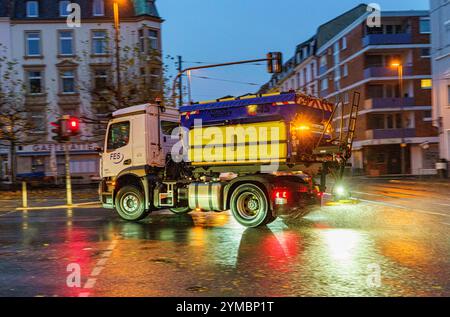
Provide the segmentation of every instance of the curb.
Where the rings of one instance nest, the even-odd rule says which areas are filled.
[[[35,210],[47,210],[62,209],[79,208],[94,207],[98,206],[100,209],[101,205],[99,202],[89,202],[85,203],[82,203],[70,205],[47,206],[37,207],[19,207],[14,210],[20,211]]]

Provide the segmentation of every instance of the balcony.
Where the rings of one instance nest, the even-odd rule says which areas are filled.
[[[415,129],[407,128],[403,129],[384,129],[366,130],[366,139],[387,139],[400,138],[404,137],[405,138],[411,138],[416,136]]]
[[[409,33],[400,33],[398,34],[369,34],[365,36],[362,40],[363,47],[365,47],[369,45],[382,45],[387,44],[385,45],[394,44],[411,44],[412,42],[412,35]]]
[[[374,67],[369,67],[364,70],[364,76],[366,79],[374,77],[397,77],[398,75],[398,71],[396,68],[390,67],[382,67],[372,66]],[[404,67],[403,68],[403,76],[410,76],[413,74],[413,70],[411,66],[406,66]]]
[[[364,108],[367,109],[375,109],[396,108],[415,106],[415,99],[413,98],[371,98],[373,99],[369,99],[365,100]]]

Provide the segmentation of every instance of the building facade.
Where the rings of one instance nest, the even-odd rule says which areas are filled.
[[[17,62],[17,73],[26,85],[26,108],[34,125],[33,134],[39,136],[39,142],[17,146],[17,174],[41,173],[48,176],[55,174],[55,164],[59,177],[64,176],[64,147],[52,141],[51,127],[50,123],[62,115],[72,115],[82,118],[82,133],[69,146],[71,154],[71,170],[75,182],[88,182],[98,177],[99,163],[98,154],[95,150],[97,146],[102,146],[104,124],[100,124],[97,120],[107,118],[113,110],[105,97],[108,93],[106,87],[116,85],[115,32],[113,14],[113,0],[89,0],[67,1],[41,0],[34,1],[8,0],[0,0],[2,9],[0,23],[9,24],[8,28],[0,27],[0,38],[5,37],[11,58]],[[120,59],[127,66],[121,65],[122,83],[129,78],[142,78],[145,89],[160,95],[162,90],[161,31],[162,20],[159,16],[153,0],[128,0],[119,2],[120,22]],[[79,26],[69,24],[67,6],[72,2],[80,5],[81,21]],[[141,58],[138,63],[130,66],[127,62],[133,58],[131,54],[137,54]]]
[[[433,89],[433,121],[435,125],[439,130],[440,150],[440,157],[450,162],[450,1],[446,0],[431,0],[430,3],[432,39],[432,49],[431,53],[432,59]]]
[[[367,21],[369,14],[365,5],[360,5],[318,28],[316,36],[316,46],[315,57],[317,65],[318,96],[334,102],[342,101],[343,107],[338,108],[335,129],[338,133],[340,128],[337,123],[342,116],[347,127],[353,92],[360,92],[360,110],[357,122],[352,161],[353,173],[376,176],[398,174],[426,174],[435,173],[434,165],[439,156],[437,130],[432,126],[431,103],[430,19],[428,11],[415,11],[381,12],[381,26],[369,27]]]

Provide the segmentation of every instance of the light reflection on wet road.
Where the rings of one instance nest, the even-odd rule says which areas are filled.
[[[0,296],[128,296],[403,296],[450,295],[450,251],[449,226],[444,224],[449,218],[367,203],[353,205],[331,206],[316,210],[303,219],[280,219],[265,229],[246,229],[237,224],[228,213],[195,213],[183,216],[178,216],[165,212],[154,214],[140,223],[126,223],[107,210],[95,209],[61,210],[0,213]],[[65,270],[71,262],[81,266],[81,287],[70,288],[65,284],[69,273]],[[370,284],[376,267],[381,268],[381,286]]]

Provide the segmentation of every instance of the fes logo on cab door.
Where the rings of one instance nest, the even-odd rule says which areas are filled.
[[[121,153],[119,152],[115,152],[110,154],[110,160],[115,164],[119,164],[123,161],[124,157],[125,156]]]

